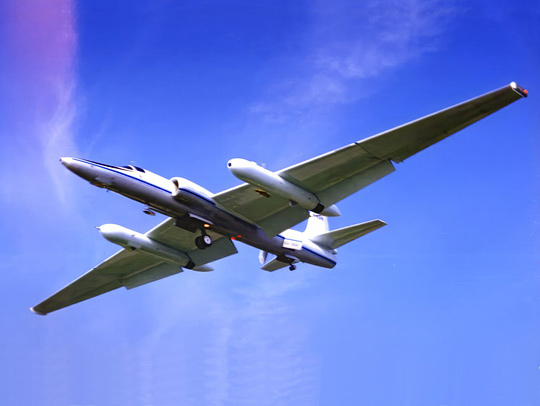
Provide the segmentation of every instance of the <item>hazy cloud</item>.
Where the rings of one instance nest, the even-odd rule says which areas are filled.
[[[177,276],[181,280],[180,289],[169,283],[155,288],[157,308],[155,312],[156,324],[144,341],[139,344],[139,370],[138,375],[140,396],[147,403],[159,403],[161,399],[156,390],[158,383],[166,387],[174,386],[183,404],[190,404],[191,400],[204,398],[207,405],[242,404],[266,404],[270,405],[289,404],[293,401],[300,405],[316,403],[316,389],[319,377],[319,367],[315,355],[308,352],[308,326],[298,322],[296,295],[310,286],[313,275],[309,272],[293,274],[288,273],[274,274],[269,280],[266,273],[245,281],[243,287],[228,292],[223,288],[229,271],[223,266],[204,282],[196,274],[192,277],[187,273]],[[177,364],[178,376],[162,376],[156,365]],[[169,351],[165,354],[162,349],[179,347],[179,352]],[[169,304],[168,309],[163,308],[164,298]]]
[[[275,78],[276,83],[271,83],[273,100],[262,99],[251,106],[251,112],[261,116],[266,123],[283,123],[287,118],[298,117],[298,110],[307,110],[357,100],[364,92],[359,91],[361,82],[402,65],[424,54],[438,50],[441,35],[456,12],[453,2],[444,0],[426,2],[418,0],[392,1],[379,1],[362,2],[338,1],[333,3],[330,13],[326,2],[319,2],[313,12],[313,27],[308,47],[302,61],[292,61],[288,77]]]
[[[64,189],[68,180],[64,178],[66,170],[58,165],[58,158],[63,155],[76,153],[76,147],[72,128],[76,112],[75,94],[76,84],[75,66],[77,45],[75,7],[71,0],[63,0],[56,2],[54,7],[47,2],[22,1],[8,3],[1,23],[9,42],[3,44],[4,70],[10,79],[2,84],[6,91],[2,97],[3,101],[13,114],[6,118],[3,130],[5,134],[1,142],[5,150],[19,152],[5,157],[2,164],[12,169],[8,180],[2,183],[2,193],[7,199],[18,189],[20,184],[30,179],[34,180],[32,193],[44,193],[53,185],[61,204],[66,205]],[[18,199],[22,201],[33,201],[30,199]],[[24,164],[31,161],[32,165]],[[27,190],[22,193],[31,193]]]
[[[62,81],[59,81],[56,91],[56,112],[43,124],[40,136],[43,143],[43,162],[52,179],[58,198],[63,206],[67,206],[68,202],[65,195],[67,176],[71,176],[65,168],[58,164],[59,157],[69,155],[76,155],[77,148],[75,144],[74,136],[72,127],[76,112],[74,100],[75,79],[66,78]]]

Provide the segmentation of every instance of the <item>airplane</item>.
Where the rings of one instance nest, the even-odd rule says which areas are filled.
[[[144,234],[113,224],[96,227],[107,240],[122,247],[119,251],[50,297],[30,309],[34,314],[43,315],[122,287],[131,289],[182,272],[184,268],[202,272],[214,270],[207,264],[237,253],[233,241],[239,241],[259,249],[259,258],[263,270],[272,272],[286,267],[293,271],[300,262],[331,269],[336,265],[337,248],[386,225],[382,220],[374,220],[330,231],[327,217],[340,216],[337,202],[393,172],[394,166],[420,151],[527,95],[528,91],[513,82],[508,85],[451,107],[276,172],[271,171],[245,159],[234,158],[228,161],[227,166],[230,172],[245,183],[215,194],[184,178],[175,177],[170,180],[137,166],[115,166],[78,158],[61,158],[60,162],[68,169],[93,185],[113,191],[145,205],[144,214],[161,213],[169,218]],[[304,232],[289,229],[307,219],[307,226]]]

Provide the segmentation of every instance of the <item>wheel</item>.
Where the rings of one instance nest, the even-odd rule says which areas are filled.
[[[211,237],[207,235],[203,235],[202,238],[203,241],[206,246],[207,247],[213,244],[211,243],[213,242]]]
[[[204,235],[196,237],[195,241],[195,245],[201,250],[206,248],[212,245],[212,241],[213,242],[211,237],[207,235]]]
[[[294,265],[290,265],[289,269],[290,271],[294,271],[296,268],[296,266]]]
[[[198,248],[202,250],[206,248],[207,246],[204,241],[202,236],[197,236],[195,240],[195,244],[197,247]]]

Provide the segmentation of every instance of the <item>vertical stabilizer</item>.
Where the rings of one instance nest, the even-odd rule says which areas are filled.
[[[268,253],[267,251],[261,250],[259,253],[259,260],[260,264],[264,265],[266,261]]]
[[[310,217],[308,220],[306,228],[304,234],[307,238],[311,238],[317,235],[323,234],[329,231],[328,218],[319,214],[314,213],[310,211]]]

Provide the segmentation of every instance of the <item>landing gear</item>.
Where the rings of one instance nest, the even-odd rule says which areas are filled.
[[[201,250],[206,248],[212,245],[212,241],[213,242],[211,237],[205,234],[197,237],[196,237],[195,241],[195,245]]]
[[[294,271],[296,268],[296,266],[292,264],[291,264],[289,268],[290,271]]]

